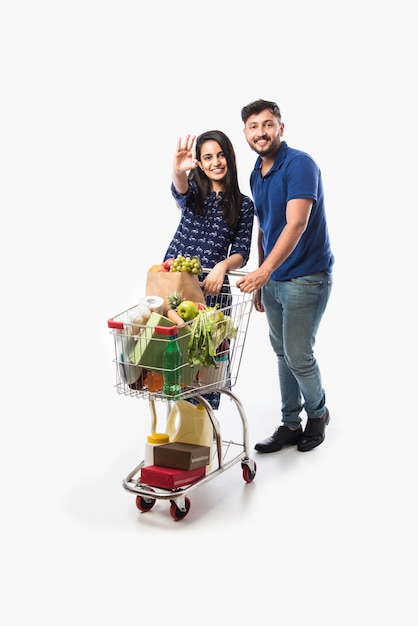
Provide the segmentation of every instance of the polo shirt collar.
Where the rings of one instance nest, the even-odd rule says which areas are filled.
[[[282,165],[285,159],[288,148],[287,142],[283,141],[282,140],[280,148],[277,154],[273,165],[269,171],[267,175],[274,171],[279,170]],[[259,155],[255,164],[254,170],[260,170],[262,163],[262,159]]]

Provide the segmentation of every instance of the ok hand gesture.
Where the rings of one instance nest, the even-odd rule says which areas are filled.
[[[185,172],[194,169],[198,166],[198,162],[196,160],[196,153],[193,147],[196,136],[194,135],[187,135],[183,141],[180,137],[178,140],[177,149],[174,156],[173,165],[174,172]]]

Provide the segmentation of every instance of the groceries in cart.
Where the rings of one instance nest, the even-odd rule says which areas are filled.
[[[191,507],[189,495],[194,489],[217,476],[237,463],[241,465],[244,482],[251,483],[256,475],[256,463],[248,456],[248,427],[243,405],[232,390],[237,378],[253,303],[252,295],[241,292],[229,279],[243,273],[229,272],[219,295],[204,298],[197,275],[180,264],[181,271],[162,270],[159,264],[147,274],[147,292],[136,305],[109,319],[108,326],[114,338],[116,371],[116,389],[119,394],[148,399],[151,417],[151,430],[146,439],[144,460],[138,463],[123,481],[124,488],[136,494],[136,506],[142,512],[150,511],[159,499],[170,502],[170,515],[176,521],[184,519]],[[241,424],[241,437],[223,437],[209,396],[216,395],[230,398],[235,407]],[[157,416],[157,400],[167,403],[164,427],[159,430]],[[156,291],[149,289],[152,282]],[[148,282],[151,273],[155,277]],[[178,276],[174,281],[169,276]],[[188,290],[192,283],[194,290]]]
[[[181,326],[177,325],[167,317],[151,311],[145,324],[139,325],[131,320],[137,307],[134,307],[109,320],[109,326],[115,330],[116,358],[121,385],[132,386],[132,390],[156,393],[162,392],[168,395],[177,396],[182,393],[189,387],[205,384],[219,386],[225,383],[226,369],[230,347],[229,341],[238,335],[231,316],[223,315],[222,319],[217,318],[218,313],[216,309],[200,309],[195,318]]]
[[[182,300],[189,301],[195,303],[205,304],[205,299],[199,281],[199,277],[202,273],[202,269],[199,257],[185,257],[180,255],[175,259],[171,259],[159,264],[156,264],[150,267],[147,273],[145,287],[146,296],[155,296],[163,298],[163,308],[162,312],[165,316],[170,308],[171,311],[177,307],[169,298],[175,294],[179,294]]]
[[[144,460],[140,474],[140,482],[155,487],[174,489],[192,483],[206,475],[211,468],[214,433],[212,423],[205,407],[200,403],[195,405],[186,400],[179,400],[174,403],[167,420],[165,433],[151,433],[146,439]]]
[[[221,388],[227,384],[231,342],[237,337],[238,329],[233,317],[234,309],[229,294],[220,294],[218,301],[207,307],[198,279],[199,267],[195,258],[188,267],[194,269],[195,273],[187,269],[172,269],[186,266],[176,264],[176,259],[171,265],[171,270],[154,270],[158,265],[151,267],[147,276],[154,275],[153,284],[158,292],[141,298],[138,304],[108,321],[110,326],[115,331],[116,358],[121,389],[127,392],[159,393],[166,397],[178,398],[198,387],[206,387],[211,391]],[[177,278],[175,283],[167,282],[165,278],[168,274]],[[168,287],[175,290],[168,293]]]

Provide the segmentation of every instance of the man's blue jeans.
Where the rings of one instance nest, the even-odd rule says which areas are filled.
[[[270,342],[278,360],[278,368],[282,405],[282,421],[285,426],[298,427],[301,421],[300,413],[304,408],[309,418],[322,416],[325,406],[325,392],[322,386],[320,370],[313,351],[319,325],[327,305],[332,288],[332,275],[321,272],[285,281],[275,281],[271,279],[262,287],[262,301],[268,321]]]

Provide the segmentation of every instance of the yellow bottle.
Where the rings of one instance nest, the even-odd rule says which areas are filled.
[[[154,465],[154,447],[157,445],[161,445],[169,443],[169,438],[168,434],[164,433],[153,433],[147,436],[145,448],[144,466]]]
[[[178,400],[174,404],[172,409],[168,417],[166,431],[169,437],[170,442],[181,442],[208,446],[210,449],[210,458],[212,458],[212,452],[214,433],[212,423],[205,407],[201,404],[195,405],[185,400]],[[207,466],[209,470],[210,464]]]

